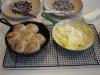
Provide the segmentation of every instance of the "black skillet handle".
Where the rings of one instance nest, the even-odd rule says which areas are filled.
[[[10,29],[13,25],[5,19],[4,18],[0,18],[0,22],[10,27]]]

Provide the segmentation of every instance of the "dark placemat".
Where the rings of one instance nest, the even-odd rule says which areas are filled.
[[[51,33],[53,26],[47,26],[47,27],[50,32],[50,40],[48,44],[48,45],[41,50],[41,52],[36,55],[33,55],[29,57],[27,56],[28,57],[24,57],[20,55],[14,54],[16,53],[10,52],[7,48],[5,55],[3,63],[3,67],[6,68],[34,68],[39,67],[37,68],[48,67],[59,67],[74,66],[92,65],[100,65],[100,39],[98,34],[96,30],[94,25],[91,25],[91,26],[94,30],[96,34],[96,38],[95,42],[92,47],[91,47],[86,50],[79,52],[77,52],[67,51],[57,45],[53,40]]]

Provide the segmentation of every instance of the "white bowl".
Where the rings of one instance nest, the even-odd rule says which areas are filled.
[[[19,1],[28,1],[29,3],[33,3],[34,6],[34,1],[35,1],[35,5],[40,5],[36,7],[38,7],[37,10],[34,11],[35,8],[33,8],[33,10],[29,13],[34,15],[37,16],[39,14],[42,8],[40,0],[8,0],[4,0],[2,4],[1,10],[2,10],[3,15],[9,18],[14,19],[20,19],[18,20],[22,19],[26,19],[30,17],[29,16],[25,16],[17,14],[14,14],[10,11],[9,6],[13,4],[14,3],[18,2]]]
[[[54,15],[62,17],[60,16],[65,17],[66,16],[77,15],[75,14],[80,13],[83,7],[83,4],[81,0],[69,0],[69,2],[70,2],[75,6],[75,10],[67,11],[63,11],[67,13],[67,15],[63,14],[59,14],[55,13]],[[61,11],[55,10],[53,9],[51,5],[52,5],[52,1],[54,0],[44,0],[44,4],[43,4],[45,9],[51,11],[49,10],[53,11],[57,11],[59,12]]]

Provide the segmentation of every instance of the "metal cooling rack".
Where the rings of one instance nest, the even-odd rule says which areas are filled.
[[[46,44],[46,47],[41,50],[41,52],[36,55],[33,55],[29,57],[24,57],[20,55],[14,54],[16,53],[10,52],[7,48],[5,55],[3,63],[3,67],[6,68],[34,68],[39,67],[37,68],[48,67],[59,67],[74,66],[78,66],[93,65],[100,65],[100,39],[98,34],[96,30],[94,25],[91,25],[91,26],[94,30],[96,34],[96,38],[95,42],[92,47],[91,47],[88,49],[81,52],[75,52],[67,51],[60,47],[56,44],[54,42],[52,36],[50,36],[50,41],[49,42],[47,46]],[[47,26],[48,30],[50,31],[50,35],[51,35],[51,33],[53,26]]]

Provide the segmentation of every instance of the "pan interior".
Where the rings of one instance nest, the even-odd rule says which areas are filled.
[[[94,32],[90,26],[85,23],[81,21],[75,20],[66,20],[62,21],[58,23],[57,23],[53,29],[52,34],[54,39],[57,44],[66,49],[73,50],[79,50],[77,51],[83,50],[90,47],[93,43],[95,38],[95,36]]]
[[[44,24],[38,22],[34,22],[34,21],[26,21],[26,22],[22,22],[22,24],[24,24],[24,25],[28,25],[28,24],[32,23],[36,25],[39,27],[39,33],[41,33],[46,38],[46,41],[44,44],[41,48],[45,47],[48,43],[50,38],[50,35],[48,29],[45,26]],[[7,47],[10,51],[13,51],[14,53],[16,53],[14,50],[12,50],[11,46],[9,44],[6,37],[5,37],[5,43],[6,43]],[[24,56],[30,56],[30,55],[36,54],[41,51],[41,49],[38,52],[35,52],[30,54],[20,54],[20,53],[17,53],[17,54],[24,55]],[[10,28],[10,30],[7,33],[6,36],[9,33],[13,31],[13,27],[12,28]],[[13,26],[14,26],[14,25]]]

